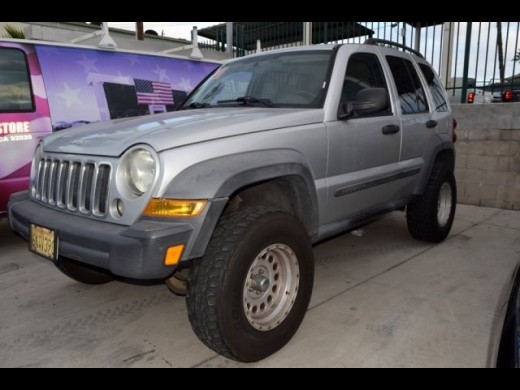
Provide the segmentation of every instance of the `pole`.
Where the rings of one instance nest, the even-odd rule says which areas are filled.
[[[443,28],[443,43],[441,63],[441,80],[444,84],[444,87],[447,89],[452,87],[451,72],[453,57],[452,59],[453,45],[455,34],[453,33],[454,29],[454,22],[445,22]]]
[[[312,27],[312,22],[304,22],[304,45],[307,46],[312,45],[313,40],[312,31],[313,25]]]
[[[464,69],[463,74],[463,82],[461,98],[461,104],[467,103],[468,83],[468,79],[469,69],[471,41],[472,27],[472,22],[467,22],[466,46],[465,49]]]
[[[233,55],[234,39],[233,35],[234,31],[234,26],[233,22],[226,22],[226,29],[227,35],[226,33],[227,39],[227,45],[226,52],[231,55]]]
[[[415,45],[414,50],[420,52],[420,45],[421,41],[422,27],[421,22],[418,22],[417,26],[416,26]]]
[[[137,40],[143,41],[144,39],[144,22],[136,22],[136,36]]]

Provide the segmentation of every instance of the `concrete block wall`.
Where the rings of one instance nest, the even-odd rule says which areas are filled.
[[[459,124],[457,132],[459,139],[456,145],[457,155],[456,175],[459,191],[459,203],[513,210],[520,210],[520,103],[505,104],[454,105],[454,115]]]

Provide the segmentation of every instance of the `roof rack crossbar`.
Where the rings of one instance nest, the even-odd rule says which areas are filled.
[[[365,41],[366,46],[367,45],[387,45],[387,46],[399,48],[414,54],[420,57],[420,58],[424,58],[424,56],[420,52],[402,44],[395,42],[381,39],[371,38],[370,38]]]

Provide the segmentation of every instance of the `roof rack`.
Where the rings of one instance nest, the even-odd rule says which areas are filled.
[[[414,54],[420,57],[420,58],[424,58],[424,56],[418,51],[404,45],[391,41],[381,39],[371,38],[370,38],[365,41],[366,46],[367,45],[385,45],[387,46],[399,48]]]

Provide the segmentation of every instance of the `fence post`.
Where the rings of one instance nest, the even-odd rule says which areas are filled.
[[[312,45],[313,39],[312,35],[312,31],[313,25],[312,27],[312,22],[303,22],[304,24],[304,45],[307,46]]]
[[[465,55],[464,64],[463,77],[463,81],[461,99],[461,104],[467,103],[468,85],[469,64],[470,60],[472,27],[472,22],[467,22],[467,29],[466,40]]]
[[[227,45],[226,52],[231,55],[233,55],[234,40],[233,35],[233,22],[226,22],[226,33],[227,31],[226,37]]]
[[[452,59],[454,36],[454,22],[444,22],[443,31],[443,42],[441,62],[441,80],[445,85],[443,86],[447,89],[452,87],[451,83],[452,79],[451,72],[453,57]]]

